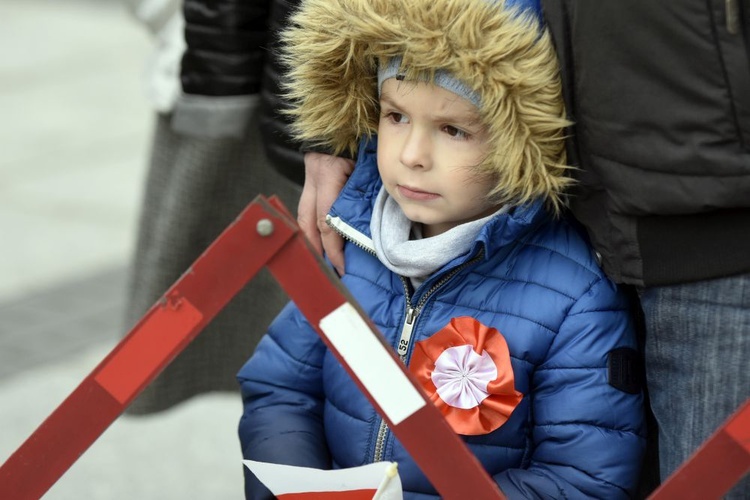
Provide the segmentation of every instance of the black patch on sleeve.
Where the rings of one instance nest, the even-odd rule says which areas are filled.
[[[610,385],[622,391],[632,394],[639,394],[643,388],[643,384],[642,365],[640,357],[637,351],[631,348],[618,348],[608,352],[608,381]]]

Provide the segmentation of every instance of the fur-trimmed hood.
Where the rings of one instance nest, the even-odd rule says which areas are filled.
[[[298,139],[340,154],[355,155],[359,139],[376,134],[379,118],[377,68],[395,57],[402,57],[401,73],[409,80],[428,77],[438,69],[447,71],[481,96],[480,116],[487,128],[493,148],[481,167],[497,177],[494,194],[501,203],[522,203],[544,197],[554,209],[562,205],[562,192],[570,181],[566,173],[564,145],[565,113],[562,101],[557,60],[549,37],[536,16],[505,4],[522,3],[502,0],[305,0],[282,35],[284,61],[289,71],[283,86],[291,105],[294,132]]]

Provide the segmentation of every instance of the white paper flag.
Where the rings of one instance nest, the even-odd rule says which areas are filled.
[[[245,460],[243,462],[270,491],[280,500],[403,500],[402,488],[396,462],[379,462],[352,468],[333,470],[324,470]]]

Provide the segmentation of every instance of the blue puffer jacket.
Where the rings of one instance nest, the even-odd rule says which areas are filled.
[[[619,390],[607,366],[614,350],[637,348],[627,300],[601,272],[586,242],[569,222],[551,219],[540,204],[519,207],[492,219],[481,231],[469,254],[450,262],[413,292],[409,283],[385,268],[374,255],[369,226],[372,204],[380,188],[374,143],[361,148],[356,169],[331,211],[333,224],[347,235],[345,284],[393,347],[398,343],[408,306],[418,311],[405,361],[409,365],[416,342],[432,336],[457,316],[470,316],[502,333],[509,348],[516,389],[524,396],[505,424],[489,434],[463,437],[466,443],[509,498],[628,498],[636,483],[644,447],[643,396],[639,389]],[[437,493],[395,437],[388,432],[381,457],[373,456],[381,419],[293,303],[278,316],[239,375],[245,406],[239,429],[244,457],[254,460],[322,468],[357,466],[377,460],[397,460],[406,499],[433,498]],[[262,498],[255,480],[248,480],[248,498]]]

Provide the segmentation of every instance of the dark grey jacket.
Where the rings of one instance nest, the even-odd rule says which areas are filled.
[[[185,0],[184,5],[186,48],[181,65],[181,81],[184,94],[177,103],[173,125],[177,131],[209,137],[242,137],[252,112],[260,107],[260,129],[266,151],[272,165],[284,175],[300,184],[303,180],[304,170],[299,144],[290,140],[286,120],[279,112],[282,104],[278,96],[279,91],[280,65],[275,56],[276,33],[283,27],[292,9],[298,4],[298,0],[254,0],[243,2],[232,0]]]
[[[571,161],[581,169],[577,174],[580,183],[571,200],[573,212],[586,226],[608,274],[618,282],[649,286],[694,281],[750,271],[750,53],[748,49],[750,6],[749,0],[542,0],[561,62],[566,103],[574,126],[569,148]]]

